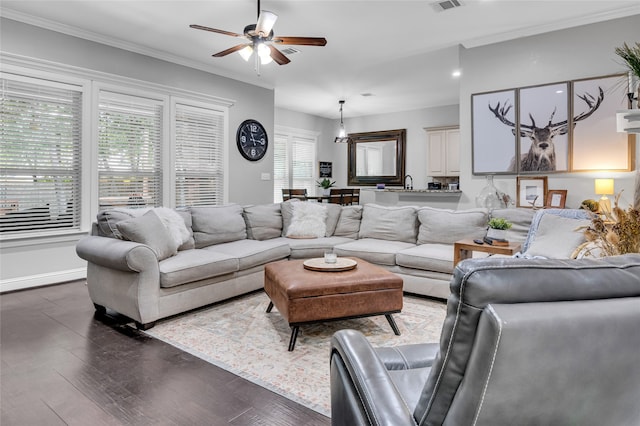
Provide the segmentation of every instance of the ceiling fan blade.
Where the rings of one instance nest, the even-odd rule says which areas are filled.
[[[283,36],[273,37],[272,42],[279,44],[288,45],[302,45],[321,46],[325,46],[327,42],[324,37],[297,37]]]
[[[271,58],[279,65],[284,65],[289,63],[291,61],[286,56],[275,47],[273,45],[269,45]]]
[[[222,57],[227,55],[238,51],[252,44],[246,43],[244,44],[237,45],[225,50],[212,55],[214,57]]]
[[[259,15],[255,30],[256,33],[261,35],[264,37],[268,36],[272,29],[278,17],[277,15],[269,11],[262,10]]]
[[[244,35],[227,31],[203,26],[194,24],[193,24],[189,26],[192,28],[207,31],[235,37],[244,37]]]

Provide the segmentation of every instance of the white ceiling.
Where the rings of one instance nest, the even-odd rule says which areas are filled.
[[[325,37],[328,41],[325,47],[293,46],[301,52],[290,56],[291,64],[280,66],[274,63],[261,67],[261,76],[256,76],[252,62],[246,63],[236,54],[217,59],[210,56],[244,40],[189,28],[190,23],[241,33],[246,25],[256,22],[257,0],[156,1],[152,0],[105,1],[93,0],[16,0],[1,0],[0,12],[3,16],[219,74],[275,90],[275,106],[330,118],[338,118],[338,99],[345,99],[344,116],[349,117],[407,110],[458,103],[458,81],[450,75],[458,66],[458,50],[460,45],[467,48],[640,13],[640,0],[460,0],[462,7],[437,13],[432,0],[359,0],[261,0],[261,8],[279,15],[274,30],[275,35]]]

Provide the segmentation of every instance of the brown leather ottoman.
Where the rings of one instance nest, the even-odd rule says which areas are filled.
[[[305,269],[303,265],[304,260],[281,261],[270,263],[265,266],[265,278],[264,288],[271,301],[267,309],[268,314],[274,305],[292,328],[288,351],[293,351],[299,327],[303,324],[322,321],[380,315],[385,315],[395,334],[401,335],[391,314],[400,312],[403,305],[403,279],[386,270],[360,259],[352,258],[358,262],[355,269],[339,272],[314,271]]]

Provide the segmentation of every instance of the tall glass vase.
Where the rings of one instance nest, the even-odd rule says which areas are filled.
[[[505,208],[506,206],[498,190],[495,186],[493,182],[493,175],[486,175],[486,186],[480,191],[476,197],[476,207],[483,207],[491,210],[499,208]]]

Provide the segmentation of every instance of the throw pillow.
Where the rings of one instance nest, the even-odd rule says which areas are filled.
[[[191,233],[187,228],[184,220],[179,213],[172,209],[163,207],[158,207],[153,209],[169,232],[171,236],[176,244],[177,248],[188,242],[191,237]]]
[[[243,208],[236,204],[228,204],[230,205],[202,207],[192,207],[191,210],[195,243],[195,248],[201,248],[215,244],[246,239],[247,235],[246,228],[246,224],[242,214]]]
[[[550,214],[545,214],[540,219],[537,231],[527,250],[524,254],[528,256],[542,256],[547,258],[564,259],[571,258],[576,248],[586,241],[584,235],[584,230],[592,221],[585,219],[576,219]]]
[[[120,222],[116,225],[119,232],[125,239],[147,245],[153,250],[158,260],[162,260],[177,254],[178,245],[162,222],[159,216],[152,210],[141,216]]]
[[[417,235],[417,217],[415,207],[410,206],[394,207],[390,207],[373,204],[366,204],[363,209],[362,218],[358,238],[373,238],[394,241],[411,243],[415,244]]]
[[[417,240],[418,244],[426,244],[430,243],[443,244],[454,244],[456,241],[467,238],[472,239],[481,239],[486,235],[488,219],[488,210],[481,208],[462,210],[439,209],[428,207],[423,207],[418,210],[418,218],[420,223],[418,236]]]
[[[276,204],[246,206],[243,210],[243,215],[246,223],[248,238],[256,240],[265,240],[275,238],[281,236],[282,230],[282,215],[280,210],[280,203]]]
[[[195,242],[193,234],[192,223],[191,211],[187,208],[188,209],[176,210],[176,211],[182,218],[187,229],[189,233],[189,237],[187,241],[182,244],[178,249],[178,251],[193,249],[195,248]]]
[[[287,231],[287,237],[298,238],[317,238],[324,237],[326,233],[326,226],[327,210],[321,203],[313,202],[300,202],[293,204],[293,212],[292,219]]]
[[[100,211],[97,215],[97,223],[100,237],[101,236],[120,239],[124,239],[120,232],[118,231],[117,226],[119,222],[141,216],[150,211],[150,208],[138,208],[134,209],[130,208],[112,208],[110,209]]]
[[[327,212],[326,225],[326,237],[329,237],[333,235],[335,231],[341,214],[342,206],[335,204],[326,204],[325,207]]]
[[[335,236],[357,239],[360,227],[362,215],[363,206],[359,205],[354,205],[352,206],[343,206],[341,210],[339,219],[333,234]]]
[[[281,236],[285,237],[287,234],[288,228],[291,222],[293,213],[293,206],[295,203],[302,202],[298,199],[290,199],[280,204],[281,209],[282,221],[282,232]]]
[[[536,211],[530,208],[505,208],[501,209],[495,209],[491,211],[490,218],[503,218],[512,223],[512,227],[508,230],[508,239],[513,242],[523,243],[525,240],[529,231],[534,215]]]

